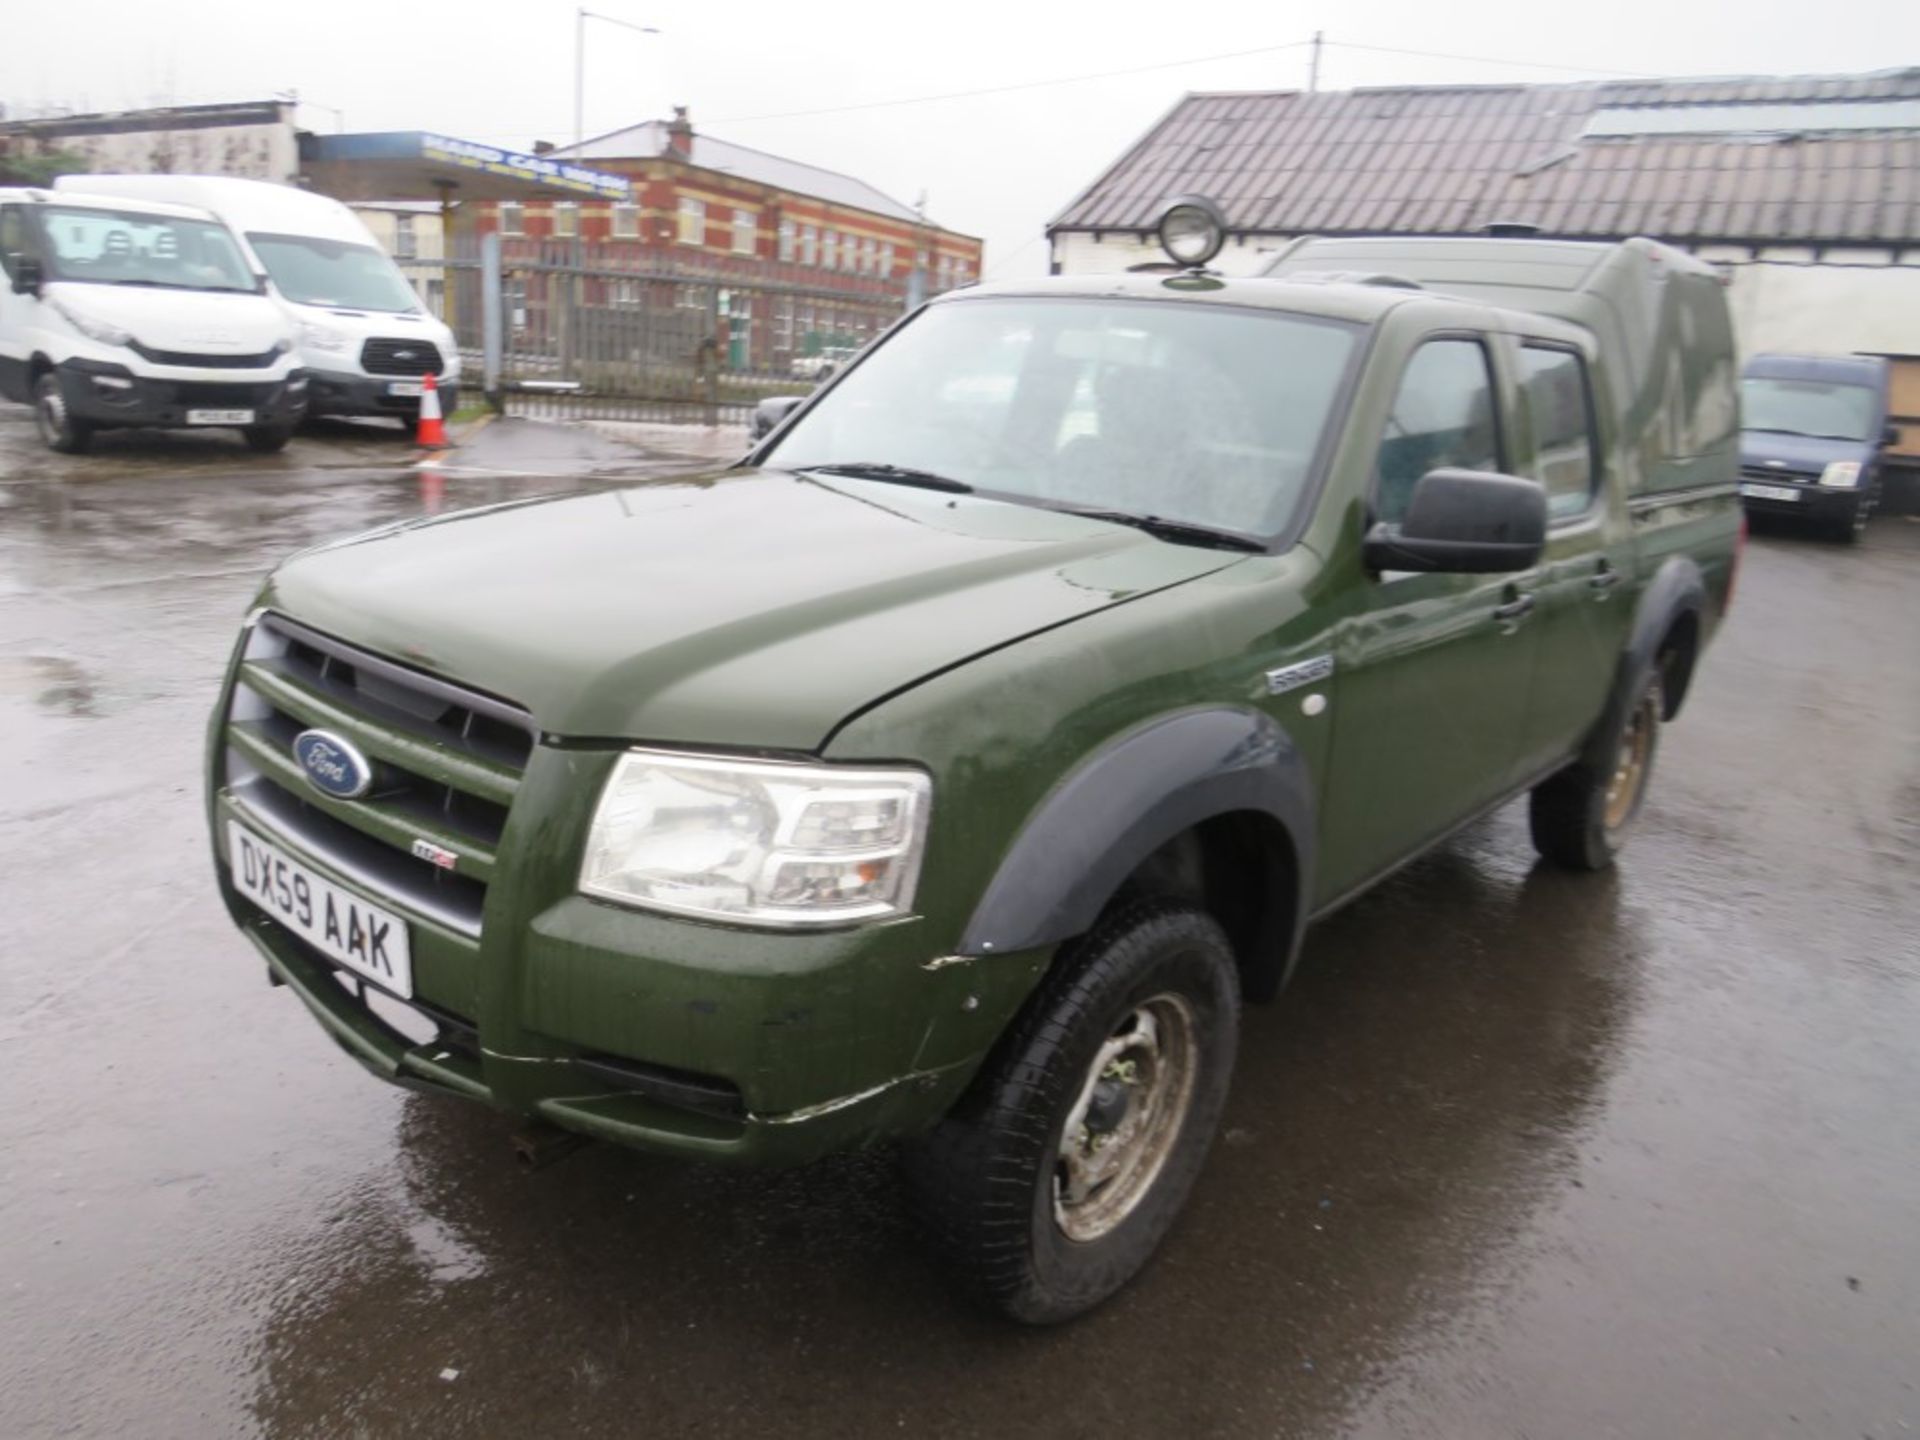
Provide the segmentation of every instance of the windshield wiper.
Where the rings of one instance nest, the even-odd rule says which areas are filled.
[[[803,466],[799,468],[809,472],[847,476],[853,478],[871,479],[939,491],[944,493],[973,494],[974,487],[966,482],[925,470],[879,462],[847,462]]]
[[[1267,548],[1264,543],[1241,534],[1194,523],[1117,510],[1063,506],[1047,506],[1078,517],[1126,525],[1172,543],[1196,544],[1251,553],[1263,553]]]

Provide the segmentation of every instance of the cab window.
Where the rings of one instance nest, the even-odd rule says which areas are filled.
[[[1451,338],[1429,341],[1417,351],[1403,373],[1378,452],[1375,502],[1378,519],[1397,524],[1405,515],[1416,482],[1429,471],[1442,467],[1498,472],[1501,468],[1494,389],[1486,349],[1476,340]]]
[[[1532,435],[1534,460],[1531,474],[1547,491],[1549,521],[1568,519],[1585,513],[1591,504],[1598,477],[1597,450],[1591,403],[1591,392],[1584,361],[1575,351],[1525,344],[1520,351],[1520,384]]]

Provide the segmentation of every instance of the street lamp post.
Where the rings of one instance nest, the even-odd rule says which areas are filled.
[[[584,41],[586,21],[591,18],[642,34],[656,35],[662,33],[655,27],[638,25],[580,7],[576,12],[575,118],[575,148],[584,141]]]

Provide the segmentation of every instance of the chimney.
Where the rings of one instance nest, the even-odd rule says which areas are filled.
[[[554,142],[543,140],[536,140],[533,144],[533,155],[542,156],[550,154],[557,148]]]
[[[688,106],[674,106],[673,117],[667,128],[669,151],[683,159],[691,159],[694,132],[688,114]]]

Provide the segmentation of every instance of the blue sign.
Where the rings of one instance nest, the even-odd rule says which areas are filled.
[[[323,794],[340,799],[354,799],[366,794],[372,785],[373,771],[371,764],[349,741],[329,731],[309,729],[296,736],[292,748],[295,759],[309,783]]]
[[[528,155],[435,134],[423,133],[419,136],[420,155],[424,158],[459,167],[534,182],[598,198],[625,201],[631,197],[631,182],[623,176],[597,171],[546,156]]]

